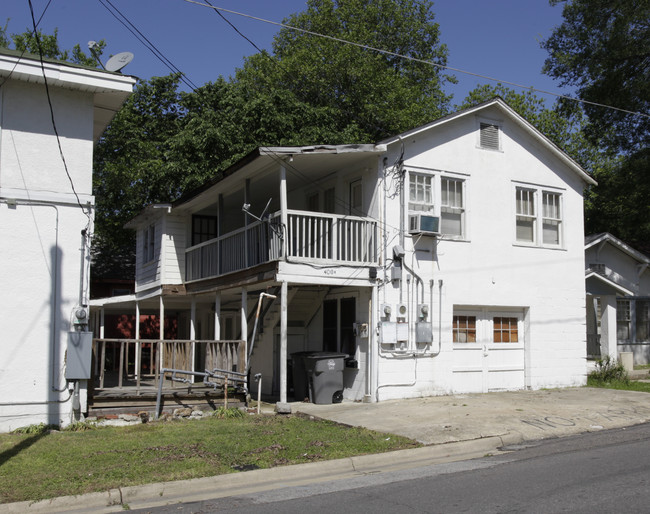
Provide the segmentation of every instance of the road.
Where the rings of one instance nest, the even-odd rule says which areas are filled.
[[[272,491],[136,511],[156,513],[280,513],[284,514],[347,513],[445,513],[468,512],[494,513],[513,512],[573,513],[624,512],[647,512],[650,508],[650,423],[626,428],[542,441],[505,449],[503,453],[472,460],[427,466],[392,472],[382,472],[359,476],[353,479],[337,480],[296,487],[286,487]]]

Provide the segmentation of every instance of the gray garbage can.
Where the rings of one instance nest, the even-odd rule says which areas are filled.
[[[291,354],[292,362],[293,394],[295,401],[302,401],[309,396],[308,378],[305,360],[307,356],[311,355],[315,352],[304,351],[302,352],[296,352]]]
[[[315,352],[305,357],[305,363],[309,386],[309,397],[311,402],[317,404],[325,404],[338,403],[342,401],[344,361],[348,354],[329,352]]]

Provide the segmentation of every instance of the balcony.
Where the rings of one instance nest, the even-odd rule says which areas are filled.
[[[258,221],[219,237],[186,249],[186,282],[208,279],[255,266],[267,262],[286,258],[295,263],[318,263],[330,265],[340,264],[365,266],[376,265],[378,261],[378,230],[376,220],[362,217],[337,215],[303,211],[289,210],[287,214],[287,226],[283,228],[280,212],[275,213],[263,222]]]

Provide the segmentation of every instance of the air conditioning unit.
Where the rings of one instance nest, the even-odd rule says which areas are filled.
[[[439,217],[423,214],[409,214],[409,234],[416,234],[421,235],[436,236],[440,235],[439,228]]]

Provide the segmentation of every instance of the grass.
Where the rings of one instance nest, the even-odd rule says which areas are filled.
[[[591,387],[608,388],[612,389],[636,391],[645,392],[650,393],[650,383],[634,381],[635,380],[613,380],[605,382],[588,376],[587,385]]]
[[[204,477],[246,470],[340,458],[421,446],[417,442],[401,437],[354,427],[343,426],[329,421],[313,420],[296,416],[246,416],[240,417],[213,416],[206,419],[159,422],[125,427],[103,427],[92,430],[52,431],[49,427],[8,434],[0,434],[0,503],[42,499],[65,495],[76,495],[130,485]]]

